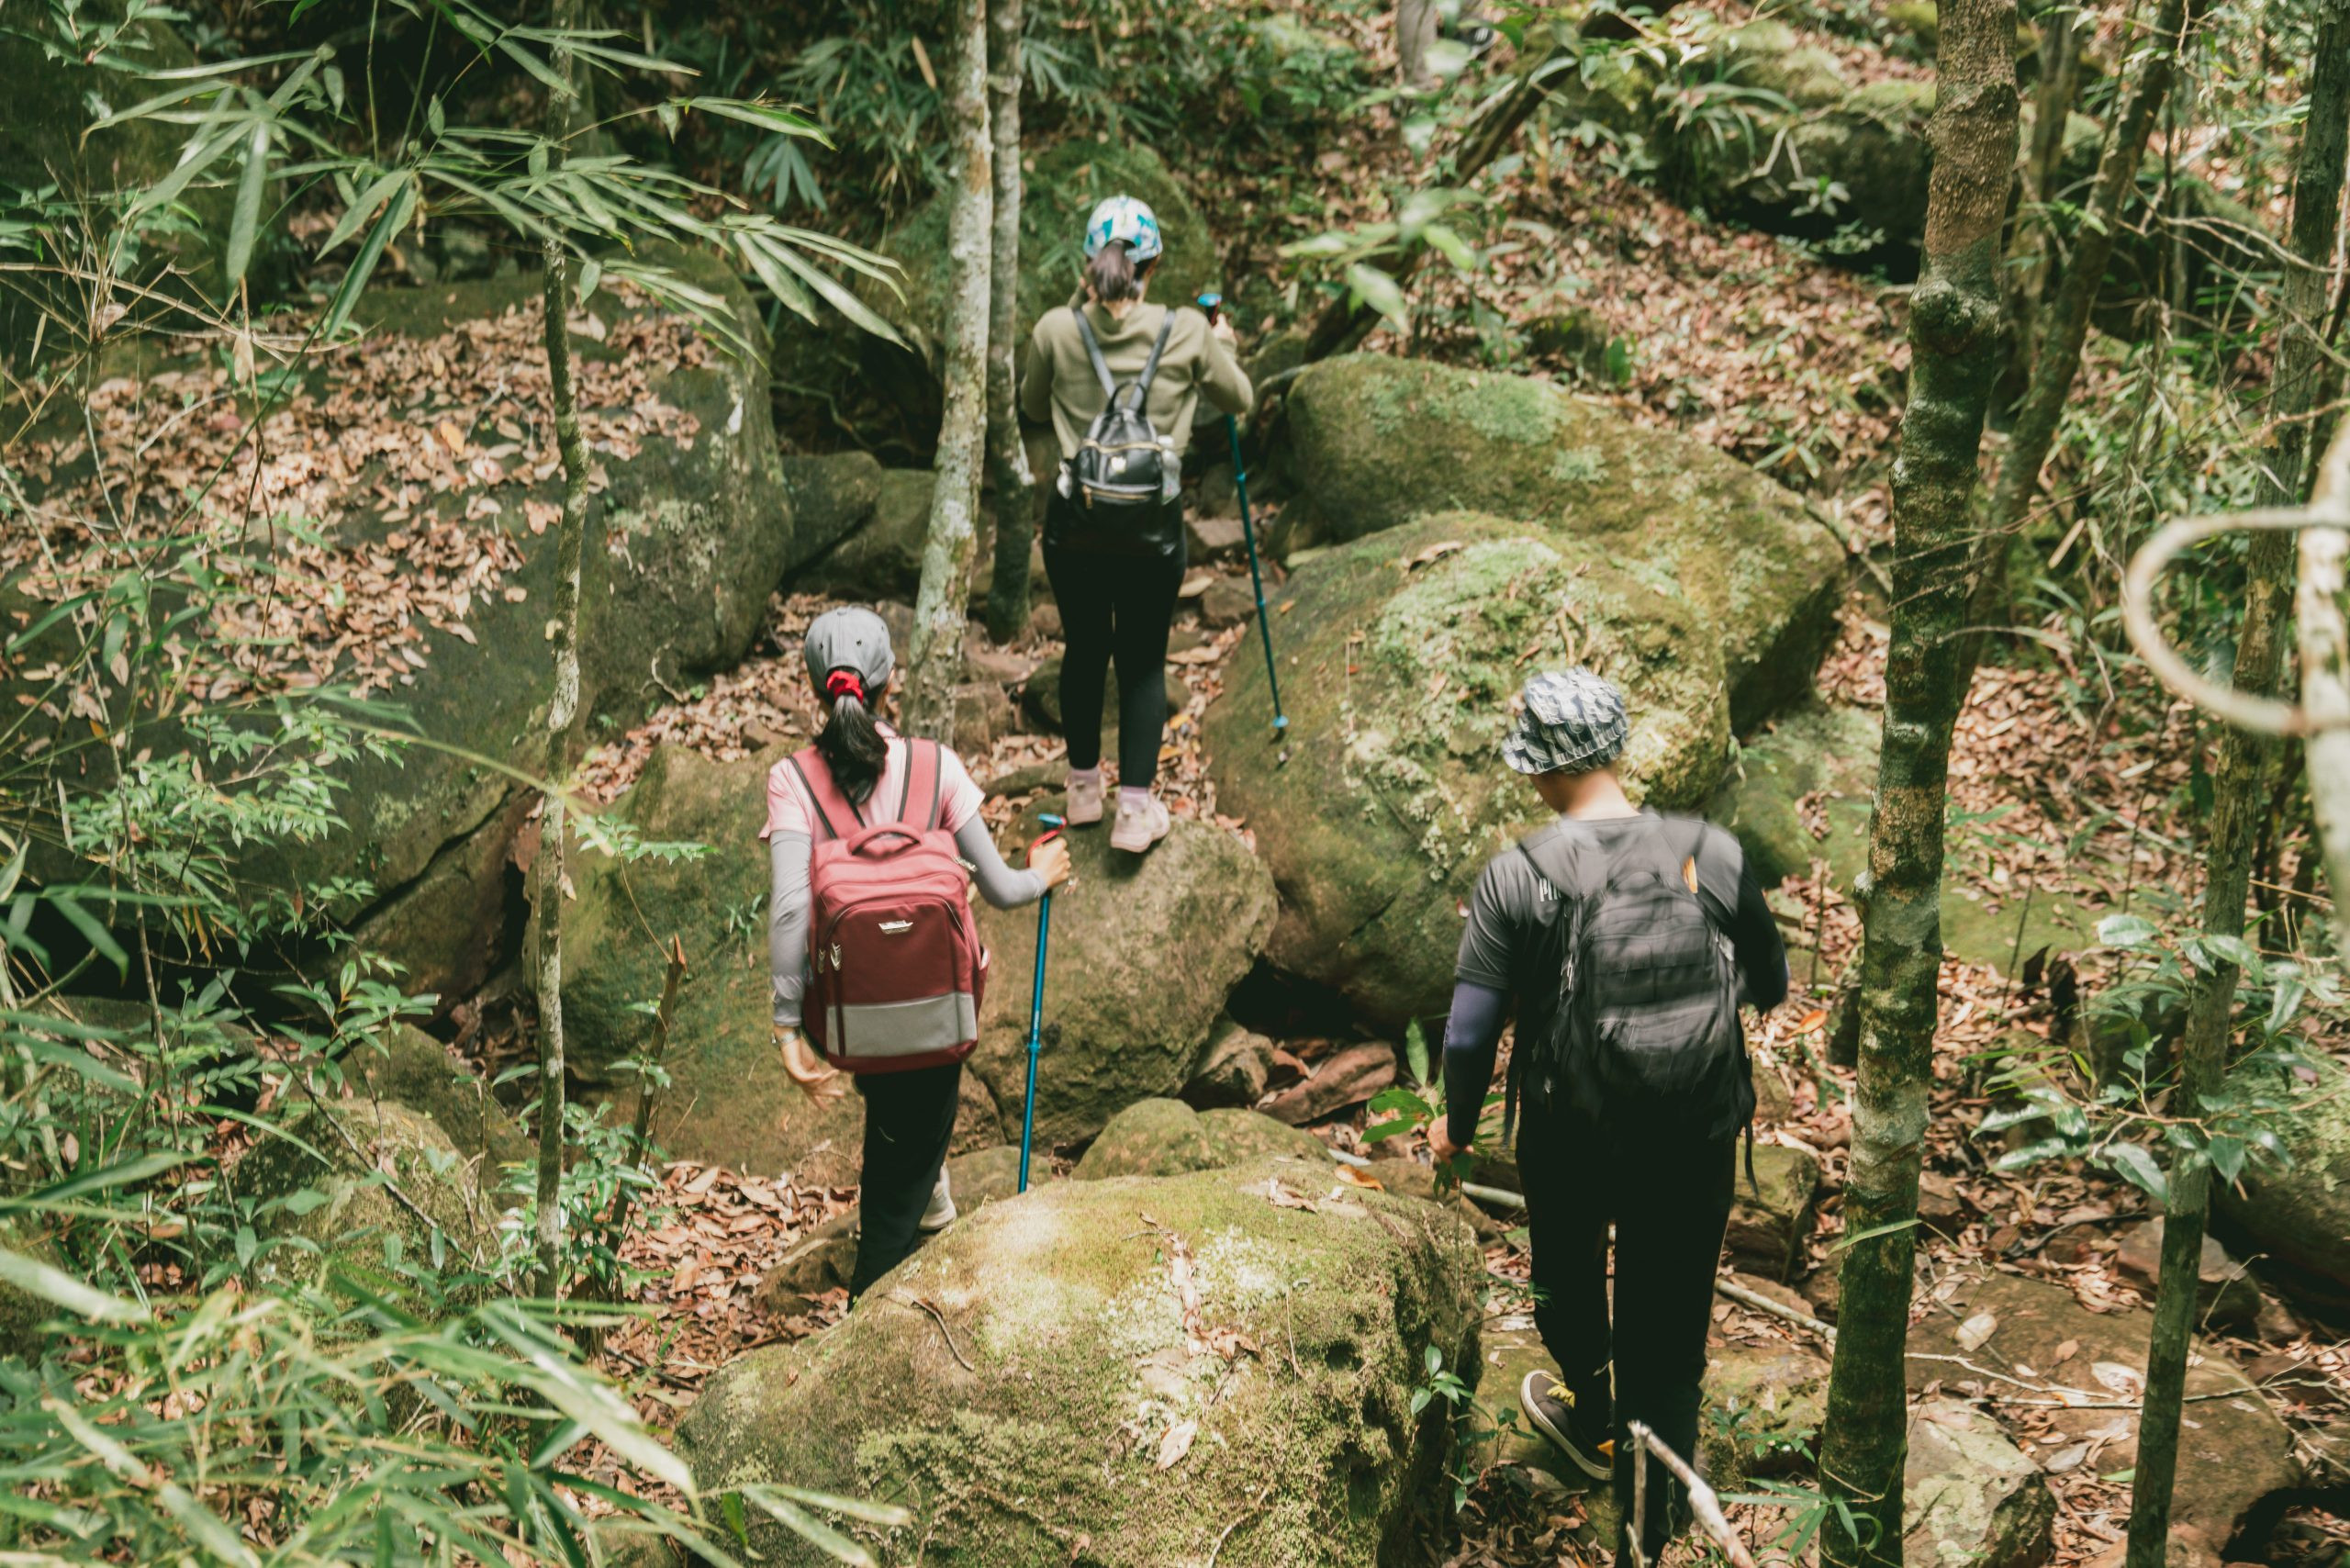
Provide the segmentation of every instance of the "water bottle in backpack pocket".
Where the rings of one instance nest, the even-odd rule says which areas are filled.
[[[987,961],[968,902],[968,877],[950,834],[941,827],[942,767],[937,743],[911,738],[895,815],[873,821],[841,791],[812,746],[795,754],[789,762],[812,806],[816,834],[811,857],[810,980],[803,1013],[805,1031],[834,1068],[854,1072],[901,1071],[959,1061],[975,1047]]]
[[[1751,1114],[1751,1091],[1739,1007],[1740,982],[1729,930],[1731,916],[1696,874],[1705,824],[1651,816],[1646,825],[1610,854],[1572,822],[1529,837],[1520,849],[1562,901],[1553,936],[1560,956],[1557,1002],[1540,1038],[1519,1042],[1528,1059],[1512,1070],[1539,1101],[1571,1109],[1580,1119],[1622,1130],[1724,1137]]]

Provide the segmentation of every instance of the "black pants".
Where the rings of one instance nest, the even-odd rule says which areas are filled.
[[[1608,1410],[1612,1361],[1617,1495],[1628,1527],[1631,1513],[1631,1446],[1627,1424],[1638,1419],[1694,1465],[1715,1277],[1733,1195],[1736,1138],[1679,1146],[1653,1141],[1624,1150],[1596,1134],[1538,1115],[1520,1133],[1518,1156],[1528,1204],[1536,1326],[1582,1413]],[[1653,1559],[1669,1536],[1667,1476],[1651,1462],[1644,1548]],[[1607,1273],[1608,1226],[1614,1222],[1616,1247],[1612,1333]]]
[[[1170,623],[1187,564],[1181,543],[1170,554],[1106,553],[1055,543],[1049,533],[1043,551],[1047,573],[1060,613],[1066,646],[1060,678],[1060,699],[1069,764],[1072,768],[1092,768],[1101,761],[1101,732],[1109,667],[1114,659],[1119,688],[1119,786],[1147,790],[1154,779],[1166,721],[1165,663]]]
[[[958,1106],[962,1063],[901,1072],[857,1075],[854,1082],[866,1102],[859,1200],[860,1238],[850,1290],[853,1301],[915,1249],[919,1224],[946,1156]]]

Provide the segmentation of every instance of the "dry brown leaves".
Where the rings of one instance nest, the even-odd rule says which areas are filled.
[[[440,633],[472,642],[467,618],[493,594],[519,601],[522,590],[501,580],[522,563],[522,538],[545,532],[559,491],[540,303],[534,298],[428,339],[383,332],[323,352],[284,342],[284,373],[302,377],[296,390],[262,412],[250,377],[191,353],[151,374],[106,378],[89,398],[87,428],[21,442],[10,454],[36,503],[0,536],[0,575],[17,574],[26,593],[50,601],[92,589],[147,558],[193,552],[244,583],[213,629],[183,649],[185,700],[217,701],[254,690],[345,680],[365,694],[412,683]],[[654,395],[653,381],[672,368],[703,363],[709,348],[683,317],[632,313],[638,302],[624,295],[606,304],[613,321],[585,312],[573,322],[588,351],[576,360],[582,438],[599,457],[629,459],[650,439],[692,445],[699,421]]]

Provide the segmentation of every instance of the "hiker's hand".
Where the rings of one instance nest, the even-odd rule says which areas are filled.
[[[1427,1136],[1427,1143],[1437,1169],[1441,1174],[1451,1160],[1465,1151],[1461,1147],[1452,1142],[1449,1133],[1449,1118],[1439,1117],[1430,1124]]]
[[[1071,874],[1071,864],[1068,846],[1064,840],[1057,836],[1032,846],[1029,856],[1029,868],[1043,877],[1046,890],[1049,891],[1068,881]]]
[[[776,1025],[775,1036],[787,1076],[805,1095],[820,1104],[836,1100],[847,1092],[841,1073],[825,1063],[809,1044],[801,1031],[794,1026]]]
[[[1237,336],[1228,314],[1220,313],[1211,324],[1212,335],[1227,346],[1237,348]]]

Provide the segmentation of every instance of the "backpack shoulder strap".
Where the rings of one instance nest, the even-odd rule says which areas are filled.
[[[1106,398],[1114,406],[1117,396],[1117,388],[1097,338],[1087,319],[1084,308],[1080,305],[1070,308],[1077,329]]]
[[[1604,890],[1606,870],[1603,857],[1594,846],[1564,822],[1554,823],[1521,840],[1518,848],[1539,877],[1573,906],[1584,906]]]
[[[939,826],[943,799],[943,756],[938,741],[911,736],[907,741],[907,764],[896,820],[902,823],[920,826],[925,831],[934,830]]]
[[[1701,819],[1659,816],[1665,834],[1662,840],[1672,857],[1675,874],[1681,876],[1718,929],[1727,933],[1734,924],[1742,867],[1742,848],[1735,837]]]
[[[1175,308],[1167,306],[1164,309],[1162,323],[1142,372],[1132,386],[1131,409],[1139,410],[1144,407],[1176,319]]]
[[[843,836],[833,820],[835,812],[845,821],[859,821],[854,802],[848,801],[837,785],[821,754],[812,746],[803,748],[787,759],[809,801],[825,838],[832,839]]]

